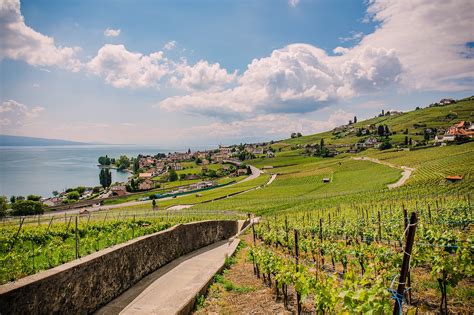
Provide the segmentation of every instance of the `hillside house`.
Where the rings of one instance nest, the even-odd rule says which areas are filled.
[[[446,180],[448,180],[450,182],[455,182],[459,181],[463,179],[463,176],[459,175],[449,175],[451,176],[446,176]]]
[[[139,175],[139,179],[149,179],[153,177],[153,173],[149,172],[143,172],[145,173],[140,173]]]
[[[267,151],[266,155],[268,159],[269,158],[274,158],[275,157],[275,153],[271,151]]]
[[[183,168],[183,166],[181,164],[177,163],[171,163],[168,165],[170,169],[172,169],[176,171],[182,170]]]
[[[146,179],[138,184],[138,189],[141,190],[149,190],[154,188],[154,182],[152,180],[148,179]]]
[[[113,196],[123,196],[127,194],[127,191],[125,186],[123,185],[118,185],[120,186],[115,186],[111,187],[111,191]]]
[[[441,99],[439,103],[441,105],[448,105],[456,102],[454,101],[456,100],[449,98],[443,98],[445,99]]]
[[[365,147],[375,147],[378,143],[378,142],[377,138],[373,137],[368,137],[370,138],[367,138],[364,142]]]
[[[331,181],[331,179],[327,177],[326,177],[324,178],[323,179],[323,183],[330,183]]]
[[[258,147],[254,149],[252,153],[256,155],[265,153],[263,152],[263,148],[262,147]]]
[[[52,197],[54,198],[49,198],[42,201],[43,204],[51,207],[54,206],[60,205],[62,203],[62,199],[57,197]]]
[[[237,171],[237,175],[240,176],[248,175],[247,174],[247,169],[238,169]]]

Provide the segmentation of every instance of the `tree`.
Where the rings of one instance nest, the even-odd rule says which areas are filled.
[[[118,160],[117,160],[115,164],[117,165],[118,170],[122,170],[127,169],[130,165],[130,160],[127,156],[123,155],[121,156],[120,156]]]
[[[16,202],[16,197],[15,196],[11,196],[10,199],[10,203],[12,204]]]
[[[408,134],[408,128],[406,128],[404,132],[404,134]]]
[[[106,155],[107,156],[100,156],[98,159],[99,164],[103,166],[107,166],[111,164],[111,162],[110,158]]]
[[[386,140],[380,145],[379,149],[382,150],[384,150],[392,148],[392,144],[387,140]]]
[[[247,175],[252,175],[252,171],[250,167],[251,166],[247,166]]]
[[[404,142],[405,146],[407,146],[409,142],[408,137],[409,136],[405,136]]]
[[[385,133],[385,129],[383,125],[379,125],[377,129],[377,132],[379,136],[383,136]]]
[[[103,188],[106,188],[110,186],[112,182],[112,177],[111,173],[109,169],[101,169],[99,176],[100,183]]]
[[[44,212],[43,206],[41,202],[29,200],[22,200],[15,202],[12,206],[12,214],[17,216],[32,215],[43,214]]]
[[[179,179],[182,180],[184,180],[185,179],[187,175],[183,173],[179,175]]]
[[[27,198],[27,200],[36,201],[40,201],[41,197],[42,196],[34,195],[28,195]]]
[[[358,123],[357,122],[357,118],[355,115],[353,120],[354,124]]]
[[[169,181],[172,182],[178,180],[178,176],[175,170],[174,169],[170,169],[169,172]]]
[[[154,199],[152,199],[152,208],[155,209],[156,207],[156,200]]]
[[[390,132],[389,128],[386,124],[384,128],[385,135],[389,135],[390,133]]]
[[[139,158],[135,158],[137,159],[134,159],[133,164],[133,171],[134,173],[138,173],[140,167],[139,166]]]
[[[80,193],[77,191],[72,191],[67,194],[67,198],[70,200],[79,200],[80,197]]]
[[[55,191],[52,192],[53,196],[55,197],[59,195],[59,192],[55,190]]]
[[[412,138],[409,138],[409,144],[410,146],[414,143],[412,143]]]
[[[302,135],[299,131],[296,136],[298,137],[302,137]]]
[[[325,144],[324,143],[324,138],[321,138],[320,141],[320,148],[323,148]]]
[[[6,216],[7,210],[7,197],[5,196],[0,196],[0,217],[2,217]]]

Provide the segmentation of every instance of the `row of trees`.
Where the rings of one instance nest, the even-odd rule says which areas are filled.
[[[110,158],[106,155],[104,156],[99,156],[98,161],[101,166],[106,166],[115,165],[119,169],[117,170],[122,170],[126,169],[131,165],[131,161],[130,160],[127,156],[124,155],[120,156],[116,161],[114,158]]]
[[[15,198],[14,201],[10,203],[11,210],[11,214],[17,216],[32,215],[43,214],[44,212],[43,204],[38,200],[31,200],[19,199]],[[4,196],[0,196],[0,217],[6,216],[8,211],[8,199]]]

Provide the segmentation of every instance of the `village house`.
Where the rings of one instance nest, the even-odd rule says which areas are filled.
[[[140,173],[139,175],[139,179],[148,179],[153,177],[153,173],[149,172],[144,172],[146,173]]]
[[[171,169],[172,169],[176,171],[182,170],[183,168],[183,166],[181,164],[177,163],[171,163],[167,165],[169,166],[168,167]]]
[[[139,183],[138,185],[138,189],[141,190],[149,190],[154,188],[154,182],[152,180],[148,179],[146,179],[146,180]]]
[[[54,198],[49,198],[42,201],[44,205],[51,206],[49,207],[60,205],[62,203],[62,199],[57,197],[52,197]]]
[[[456,100],[449,98],[443,98],[445,99],[441,99],[439,103],[441,105],[448,105],[456,102],[454,101]]]
[[[266,155],[268,157],[266,158],[271,158],[275,157],[275,153],[271,151],[267,151]]]
[[[377,145],[378,141],[375,137],[371,137],[367,138],[364,142],[365,147],[375,147]]]
[[[474,138],[474,125],[470,122],[466,121],[462,121],[448,128],[444,135],[440,136],[436,134],[434,145],[443,145],[441,144],[446,143],[465,140]]]
[[[228,155],[232,152],[232,148],[230,147],[228,147],[222,146],[220,144],[219,149],[220,154],[227,155]]]
[[[238,169],[237,171],[237,175],[240,176],[248,175],[247,174],[247,169]]]
[[[122,196],[126,194],[127,192],[126,187],[124,185],[120,185],[118,186],[114,186],[110,188],[111,191],[113,196]]]
[[[262,147],[258,147],[254,149],[252,153],[256,155],[259,154],[263,154],[263,149]]]

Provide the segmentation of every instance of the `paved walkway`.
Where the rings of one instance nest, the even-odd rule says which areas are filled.
[[[134,286],[99,310],[96,314],[176,314],[192,306],[194,298],[204,290],[217,272],[223,268],[226,256],[229,256],[233,254],[239,242],[239,239],[232,239],[224,241],[218,242],[200,249],[177,259],[161,268],[144,278]]]

